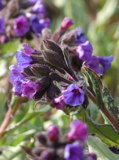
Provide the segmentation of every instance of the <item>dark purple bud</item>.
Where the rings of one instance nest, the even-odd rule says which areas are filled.
[[[20,16],[14,20],[14,27],[13,25],[14,29],[14,32],[16,36],[24,36],[29,30],[29,26],[30,28],[28,21],[25,16]]]
[[[0,18],[0,34],[5,34],[5,22],[3,18],[2,17],[1,15]]]
[[[46,136],[42,133],[38,133],[36,136],[38,140],[42,145],[46,145],[47,144],[47,140]]]
[[[49,40],[45,40],[44,43],[45,48],[48,49],[49,49],[58,53],[60,57],[61,56],[63,59],[64,57],[63,53],[60,47],[53,41]]]
[[[60,56],[57,52],[50,50],[45,50],[44,53],[44,57],[47,62],[54,66],[61,68],[65,68],[65,64],[64,60],[61,56],[61,54]]]
[[[71,144],[67,144],[64,150],[64,156],[65,160],[85,160],[85,158],[83,156],[83,149],[81,145],[79,144],[81,143],[75,143]]]
[[[74,23],[74,21],[68,17],[65,17],[62,22],[61,24],[61,28],[62,30],[66,30],[70,28]]]
[[[64,102],[69,105],[72,106],[79,106],[83,104],[85,97],[85,92],[80,88],[79,87],[77,84],[72,84],[70,85],[69,85],[67,89],[63,92],[64,98]]]
[[[30,66],[30,71],[31,69],[32,73],[38,77],[44,76],[48,76],[52,71],[47,65],[41,64],[36,64],[38,63],[34,64]]]
[[[88,136],[88,126],[83,122],[79,120],[77,120],[73,121],[70,125],[70,130],[67,135],[69,140],[73,141],[78,140],[80,140],[82,142],[86,141]]]
[[[71,56],[70,54],[71,64],[73,68],[74,68],[76,72],[79,72],[81,69],[83,61],[78,58],[80,57],[76,54],[72,54]]]
[[[90,60],[91,56],[92,56],[93,48],[90,42],[89,41],[85,41],[87,42],[81,44],[77,47],[76,51],[79,56],[79,57],[82,61],[86,61]]]
[[[52,82],[47,90],[47,97],[51,100],[52,100],[56,97],[61,93],[60,89],[55,85],[54,85]]]
[[[58,141],[60,132],[58,127],[56,125],[52,125],[48,128],[47,133],[49,140],[54,141]]]
[[[53,156],[53,152],[49,150],[46,150],[42,152],[40,157],[41,159],[42,160],[53,160],[54,154]]]

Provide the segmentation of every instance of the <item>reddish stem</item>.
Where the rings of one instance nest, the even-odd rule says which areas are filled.
[[[9,109],[6,114],[3,122],[0,128],[0,138],[2,138],[4,136],[5,132],[4,132],[11,122],[13,117],[16,113],[18,109],[23,101],[23,99],[22,98],[18,99],[18,100],[16,104],[13,108],[11,106]]]

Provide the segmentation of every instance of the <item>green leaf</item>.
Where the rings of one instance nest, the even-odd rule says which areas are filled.
[[[119,121],[119,108],[115,105],[114,100],[110,94],[109,90],[108,90],[105,86],[102,91],[103,96],[103,100],[105,105],[109,110],[115,118],[115,119]]]
[[[86,121],[88,125],[89,129],[89,132],[92,134],[96,134],[102,141],[110,146],[112,146],[119,147],[119,133],[114,130],[111,125],[107,125],[97,124],[90,119],[88,118]]]
[[[17,51],[18,47],[20,46],[20,42],[17,40],[13,40],[15,41],[10,41],[4,44],[3,43],[1,47],[2,53],[8,54],[6,53],[10,54],[9,55]]]
[[[115,154],[109,150],[108,146],[105,144],[98,138],[94,136],[90,136],[88,137],[88,141],[89,151],[92,152],[93,152],[97,154],[98,160],[119,160],[119,155]]]
[[[5,131],[5,133],[11,132],[12,131],[18,128],[24,124],[27,124],[25,123],[30,122],[28,121],[36,117],[37,116],[41,116],[46,112],[50,111],[51,107],[47,105],[48,106],[46,106],[42,109],[37,112],[35,112],[27,113],[25,117],[13,127]]]

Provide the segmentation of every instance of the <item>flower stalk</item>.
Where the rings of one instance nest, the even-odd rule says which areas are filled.
[[[12,106],[14,107],[10,107],[7,112],[4,119],[3,123],[1,124],[0,131],[0,138],[1,138],[5,135],[5,131],[10,124],[17,111],[20,107],[24,100],[24,98],[19,98],[16,103],[16,104]]]

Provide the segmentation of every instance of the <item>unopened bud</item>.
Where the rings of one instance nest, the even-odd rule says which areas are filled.
[[[70,28],[74,23],[75,22],[71,19],[67,17],[65,17],[62,22],[61,25],[61,29],[66,30]]]

